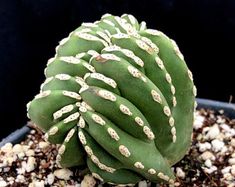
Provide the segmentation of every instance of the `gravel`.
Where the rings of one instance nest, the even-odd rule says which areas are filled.
[[[224,186],[235,187],[235,120],[232,120],[223,115],[223,111],[217,112],[203,109],[195,113],[194,129],[192,139],[192,144],[191,148],[185,157],[172,168],[176,175],[177,179],[174,186],[185,186],[196,187],[200,186],[205,187],[226,187]],[[77,168],[63,169],[58,166],[55,161],[58,151],[58,145],[53,145],[45,141],[42,133],[34,125],[30,124],[33,128],[27,136],[25,140],[18,144],[14,145],[10,143],[5,144],[0,150],[0,187],[4,187],[8,186],[13,187],[23,186],[36,187],[45,187],[49,186],[58,187],[62,186],[71,187],[92,187],[96,186],[100,187],[105,186],[111,186],[113,185],[104,184],[92,177],[87,168]],[[151,183],[144,180],[135,185],[141,187],[148,187],[152,186],[157,187],[168,187],[168,185]]]

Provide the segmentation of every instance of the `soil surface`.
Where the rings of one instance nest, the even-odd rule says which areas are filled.
[[[174,186],[184,187],[235,187],[235,120],[230,119],[223,115],[223,111],[217,112],[203,109],[195,113],[194,129],[192,139],[192,145],[189,151],[181,161],[171,168],[176,174],[177,179]],[[110,185],[101,183],[90,175],[88,168],[77,168],[63,169],[58,167],[55,161],[57,154],[58,146],[50,144],[44,140],[43,135],[35,126],[29,123],[32,129],[24,141],[19,144],[14,145],[8,143],[0,149],[0,187],[10,186],[11,187],[26,186],[33,187],[62,186],[73,187],[112,186]],[[170,185],[162,184],[155,184],[148,181],[142,181],[135,185],[141,187],[148,187],[152,186],[157,187],[166,187]]]

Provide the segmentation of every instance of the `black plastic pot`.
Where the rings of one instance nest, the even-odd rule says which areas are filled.
[[[197,99],[198,105],[198,109],[202,108],[216,110],[214,111],[222,110],[224,111],[224,115],[228,116],[230,118],[234,118],[235,120],[235,104],[233,104],[222,102],[212,100],[204,99],[199,99],[201,98]],[[2,147],[5,143],[10,142],[14,144],[20,142],[26,135],[30,130],[30,128],[26,125],[21,128],[15,131],[5,138],[0,142],[0,147]]]

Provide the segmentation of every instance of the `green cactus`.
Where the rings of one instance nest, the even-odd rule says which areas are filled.
[[[39,126],[45,133],[45,137],[52,143],[61,144],[57,158],[57,163],[62,167],[80,166],[86,162],[93,176],[102,181],[115,184],[134,184],[144,178],[154,182],[164,181],[173,184],[175,177],[170,167],[183,157],[190,145],[196,92],[196,88],[193,83],[192,74],[186,65],[184,59],[175,42],[159,31],[146,28],[146,22],[139,23],[132,15],[126,14],[120,17],[106,14],[100,20],[93,23],[84,23],[66,38],[62,40],[56,48],[56,55],[49,60],[45,70],[46,80],[41,86],[41,91],[27,106],[29,118]]]

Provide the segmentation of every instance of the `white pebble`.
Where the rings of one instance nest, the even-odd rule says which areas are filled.
[[[0,187],[6,187],[7,185],[7,183],[3,180],[1,180],[0,183]]]
[[[196,113],[195,115],[195,119],[193,125],[193,127],[195,130],[200,129],[203,125],[205,118],[205,117],[200,115]]]
[[[235,178],[235,165],[232,165],[231,169],[231,173]]]
[[[36,159],[33,157],[28,157],[28,159],[27,163],[25,167],[25,170],[28,172],[30,172],[34,170],[36,165]]]
[[[25,181],[25,177],[22,175],[17,175],[16,180],[15,181],[20,183],[24,183]]]
[[[210,159],[207,159],[204,164],[205,164],[206,167],[211,168],[212,167],[212,163]]]
[[[180,178],[184,179],[185,177],[185,173],[181,168],[177,167],[176,170],[176,175]]]
[[[210,174],[216,171],[217,169],[217,167],[215,166],[213,166],[209,168],[202,167],[206,173]]]
[[[44,186],[44,181],[42,179],[41,181],[37,181],[33,182],[33,187],[44,187],[45,185]]]
[[[211,144],[208,142],[204,142],[206,143],[198,143],[197,145],[199,148],[200,153],[201,152],[205,152],[207,150],[211,149]]]
[[[81,187],[94,187],[96,183],[95,179],[90,175],[86,175],[82,181],[81,183]]]
[[[215,139],[211,142],[212,146],[212,150],[216,152],[220,151],[224,146],[224,142],[217,139]]]
[[[209,151],[205,151],[207,152],[202,153],[200,156],[201,159],[205,160],[210,159],[211,160],[215,160],[215,158],[214,154]]]
[[[217,124],[216,124],[211,127],[210,128],[205,137],[206,139],[210,139],[211,140],[216,138],[220,133],[220,132],[219,128]]]
[[[14,144],[12,151],[16,154],[23,152],[23,149],[21,145],[20,144],[16,144],[15,146]]]
[[[145,181],[141,181],[138,183],[138,187],[147,187],[147,182]]]
[[[25,153],[29,148],[29,146],[27,145],[22,145],[22,148]]]
[[[230,165],[235,165],[235,158],[230,158],[228,161]]]
[[[55,177],[53,173],[50,173],[47,177],[47,182],[49,185],[53,184]]]
[[[5,145],[1,147],[1,151],[5,152],[6,153],[10,153],[12,150],[13,145],[10,143],[6,143]]]
[[[235,152],[233,153],[232,153],[231,157],[234,158],[235,158]]]
[[[210,129],[210,127],[204,127],[202,130],[202,134],[205,135]]]
[[[220,124],[220,126],[225,132],[229,132],[231,129],[229,125],[225,124]]]
[[[230,142],[231,146],[234,147],[235,147],[235,138],[232,138]]]
[[[29,157],[30,156],[34,156],[35,154],[34,150],[30,149],[26,151],[25,154],[25,155]]]
[[[39,148],[42,149],[46,149],[49,145],[49,143],[42,141],[40,142],[39,143]]]
[[[226,167],[221,170],[222,174],[229,173],[231,169],[231,166],[228,166]]]
[[[71,171],[68,169],[58,169],[54,171],[54,175],[58,178],[61,179],[68,180],[71,178],[69,177],[73,175],[72,171]]]
[[[229,173],[225,173],[223,176],[226,180],[231,181],[233,180],[233,176]]]
[[[23,159],[25,155],[25,153],[23,152],[19,152],[17,155],[19,159]]]

